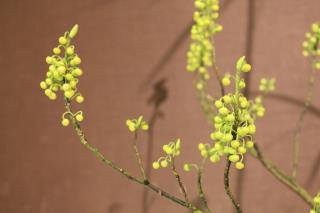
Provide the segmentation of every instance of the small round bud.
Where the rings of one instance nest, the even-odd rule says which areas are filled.
[[[82,62],[81,61],[80,57],[76,56],[72,59],[74,65],[78,65]]]
[[[214,163],[219,161],[220,159],[221,158],[217,155],[215,154],[210,157],[210,161]]]
[[[74,53],[74,48],[70,47],[69,46],[66,50],[66,54],[69,55],[75,54]]]
[[[153,162],[152,167],[155,169],[159,169],[160,167],[160,166],[159,162],[155,161],[157,162]]]
[[[319,204],[320,206],[320,196],[316,196],[313,200],[314,204],[318,206]]]
[[[67,90],[69,91],[65,91],[64,94],[65,97],[70,99],[70,97],[71,99],[74,94],[74,91],[72,90]]]
[[[232,134],[231,133],[227,133],[229,134],[226,134],[224,138],[226,142],[227,141],[228,142],[232,140],[233,138]]]
[[[244,168],[244,164],[241,162],[237,162],[235,165],[235,166],[238,170],[242,170]]]
[[[149,129],[149,125],[145,123],[144,122],[141,126],[141,129],[145,131],[147,131]]]
[[[84,101],[84,97],[82,95],[78,95],[76,98],[76,102],[81,103]]]
[[[40,84],[40,88],[42,89],[46,89],[47,88],[47,84],[43,81],[41,81]]]
[[[254,147],[254,143],[251,141],[247,141],[246,143],[246,147],[249,148],[249,149]]]
[[[49,97],[51,95],[52,91],[49,89],[47,89],[44,91],[45,95]]]
[[[78,122],[84,121],[82,120],[84,119],[82,114],[77,114],[75,117]]]
[[[54,60],[53,59],[52,57],[48,56],[46,58],[46,63],[48,64],[52,64]]]
[[[245,64],[241,67],[241,71],[243,72],[247,72],[251,71],[251,65],[249,64]]]
[[[226,107],[223,107],[219,109],[219,113],[222,115],[226,115],[230,112],[229,111]]]
[[[228,116],[227,114],[226,120],[230,122],[233,122],[235,120],[235,116],[233,114],[229,114]]]
[[[239,155],[235,154],[231,155],[230,155],[228,159],[232,162],[234,163],[239,161],[240,159]]]
[[[222,101],[218,100],[216,102],[215,100],[215,105],[217,108],[221,108],[223,105]]]
[[[240,142],[238,140],[235,140],[231,141],[231,146],[234,148],[238,148],[240,146]]]
[[[72,74],[69,73],[65,75],[65,78],[70,81],[74,79],[74,76],[73,78]]]
[[[231,83],[230,79],[226,77],[225,76],[222,80],[223,87],[224,86],[229,86]]]
[[[74,76],[80,76],[84,73],[83,72],[80,68],[77,68],[73,70],[72,73]]]
[[[228,95],[224,95],[226,96],[223,96],[223,99],[226,104],[228,104],[232,102],[232,98]]]
[[[246,85],[244,81],[242,79],[239,83],[239,85],[240,89],[246,88],[245,87]]]
[[[59,55],[61,52],[60,48],[56,47],[53,49],[53,53],[56,55]]]
[[[240,154],[245,154],[247,151],[245,147],[240,147],[239,146],[238,151]]]
[[[63,36],[59,37],[59,41],[58,39],[59,43],[59,44],[64,45],[67,43],[67,39]]]
[[[66,83],[62,85],[61,89],[65,91],[67,91],[71,88],[70,84]]]
[[[183,169],[185,170],[183,171],[189,172],[190,170],[190,165],[188,164],[184,164]]]
[[[61,124],[64,126],[68,126],[70,122],[69,121],[68,119],[64,118],[63,120],[62,118]]]
[[[198,146],[199,151],[200,150],[204,150],[205,149],[205,145],[203,143],[199,143]]]
[[[207,158],[209,153],[208,152],[207,150],[201,150],[201,152],[200,153],[203,158]]]
[[[57,98],[56,93],[52,92],[50,92],[52,93],[48,96],[50,100],[55,100]]]
[[[161,167],[166,168],[168,166],[168,162],[165,160],[163,160],[160,162],[161,166]]]

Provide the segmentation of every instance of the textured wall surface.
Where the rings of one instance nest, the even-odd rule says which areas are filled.
[[[157,117],[154,123],[153,134],[142,138],[141,145],[144,158],[156,159],[160,154],[162,144],[180,136],[183,141],[183,154],[178,163],[199,161],[197,143],[209,141],[210,129],[197,102],[192,86],[192,76],[185,72],[185,56],[189,41],[188,33],[193,9],[192,0],[86,0],[76,1],[28,0],[0,1],[0,99],[0,213],[110,213],[144,212],[156,213],[171,212],[189,212],[151,192],[146,194],[142,187],[134,184],[105,166],[81,146],[71,128],[61,128],[60,117],[64,110],[62,100],[51,102],[42,94],[38,83],[44,78],[47,67],[43,59],[50,53],[59,35],[76,23],[80,24],[80,31],[76,41],[78,51],[83,60],[84,75],[81,79],[80,88],[87,101],[81,106],[85,114],[83,126],[89,140],[111,159],[134,174],[139,175],[134,159],[131,136],[125,126],[126,118],[144,114],[149,121],[153,114],[161,111],[163,117]],[[222,0],[221,22],[225,30],[217,36],[218,63],[223,71],[233,71],[235,59],[246,53],[254,67],[251,78],[250,93],[254,94],[260,77],[277,77],[278,86],[275,95],[268,99],[266,117],[258,122],[257,141],[267,157],[280,166],[285,172],[290,172],[292,157],[292,134],[304,98],[310,66],[301,55],[301,42],[312,21],[320,20],[320,0]],[[275,179],[253,157],[248,157],[247,168],[239,178],[239,172],[232,169],[231,188],[240,199],[245,213],[299,213],[308,211],[308,207],[303,201]],[[320,89],[318,77],[313,104],[313,110],[307,114],[302,136],[301,166],[298,179],[313,195],[320,189],[320,175],[319,169],[320,147],[317,137],[320,125],[320,100],[318,94]],[[205,178],[205,190],[209,197],[209,205],[218,213],[233,211],[223,189],[223,177],[224,162],[215,165],[207,164]],[[168,170],[151,171],[152,180],[158,185],[179,196],[177,185]],[[192,198],[196,200],[195,173],[182,174]],[[153,96],[155,85],[159,85],[163,100],[158,110],[147,101]],[[211,90],[217,94],[218,90],[214,85]],[[142,210],[147,205],[147,211]]]

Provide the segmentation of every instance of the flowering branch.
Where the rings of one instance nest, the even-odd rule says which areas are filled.
[[[134,182],[144,186],[155,192],[159,195],[171,201],[191,210],[196,211],[197,209],[195,206],[188,202],[182,200],[165,191],[152,183],[148,180],[147,179],[143,180],[141,180],[138,178],[130,174],[130,173],[119,167],[114,163],[110,160],[105,157],[98,149],[89,144],[86,138],[84,133],[81,128],[79,122],[72,116],[68,116],[71,121],[72,126],[74,129],[79,138],[82,145],[87,149],[95,156],[105,164],[110,167],[117,172]],[[65,107],[67,111],[71,115],[72,113],[70,103],[71,102],[65,101]]]

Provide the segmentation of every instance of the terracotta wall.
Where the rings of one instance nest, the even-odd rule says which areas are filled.
[[[193,9],[192,1],[182,0],[161,1],[157,0],[83,0],[79,1],[23,0],[0,1],[0,95],[1,99],[0,112],[0,213],[107,213],[148,212],[152,213],[175,212],[189,212],[179,206],[165,200],[153,193],[146,194],[141,186],[135,185],[105,166],[81,146],[72,129],[60,126],[60,117],[64,110],[62,100],[51,102],[44,96],[39,88],[39,82],[44,78],[47,67],[43,59],[49,54],[59,35],[76,23],[80,24],[80,32],[76,40],[77,50],[83,60],[84,75],[81,79],[80,88],[87,101],[80,107],[85,112],[84,130],[89,140],[111,159],[138,176],[132,148],[132,138],[125,126],[125,119],[143,114],[149,121],[155,112],[163,113],[154,122],[153,135],[143,135],[141,144],[143,156],[155,159],[160,155],[162,145],[177,137],[181,137],[183,144],[182,155],[178,163],[199,161],[196,143],[209,141],[210,128],[207,124],[195,96],[192,86],[192,76],[185,72],[185,56],[189,42],[188,33]],[[247,53],[254,67],[250,83],[250,94],[254,95],[260,77],[276,77],[278,84],[276,94],[268,99],[266,117],[258,122],[257,141],[267,157],[277,164],[286,172],[290,172],[292,156],[292,135],[306,90],[306,84],[310,68],[309,63],[301,55],[301,42],[312,21],[320,20],[320,2],[316,0],[222,0],[222,12],[220,21],[224,26],[224,31],[217,36],[218,63],[223,71],[232,71],[236,58]],[[265,171],[259,162],[248,156],[247,167],[239,179],[240,172],[232,169],[232,190],[236,192],[246,213],[308,212],[308,206],[299,198]],[[320,175],[319,170],[320,146],[317,137],[319,129],[319,77],[316,84],[312,111],[307,114],[302,136],[301,164],[298,179],[313,195],[320,189]],[[209,197],[209,203],[215,212],[232,212],[231,205],[224,192],[222,181],[224,162],[214,165],[208,164],[205,176],[205,191]],[[150,173],[154,183],[179,196],[177,186],[169,171],[161,170]],[[182,173],[192,200],[196,200],[195,173]],[[159,86],[162,101],[157,111],[152,103],[147,103],[154,93],[155,84]],[[142,210],[147,196],[147,211]],[[217,93],[217,89],[214,85],[211,91]]]

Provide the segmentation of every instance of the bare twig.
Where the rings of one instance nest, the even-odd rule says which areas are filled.
[[[203,190],[202,183],[202,176],[204,168],[204,165],[206,161],[206,159],[205,157],[201,164],[199,169],[197,170],[198,174],[197,180],[198,190],[199,196],[202,203],[205,209],[205,212],[210,213],[211,213],[211,211],[208,205],[208,204],[205,194]]]
[[[183,194],[184,198],[186,203],[190,203],[189,202],[186,190],[184,185],[181,180],[180,176],[176,169],[174,161],[174,157],[173,159],[172,157],[171,168],[175,177],[177,181],[182,194]]]
[[[138,149],[138,143],[137,145],[138,137],[137,132],[134,132],[134,145],[133,145],[136,157],[141,173],[142,176],[144,180],[148,180],[147,179],[144,168],[141,156]]]

